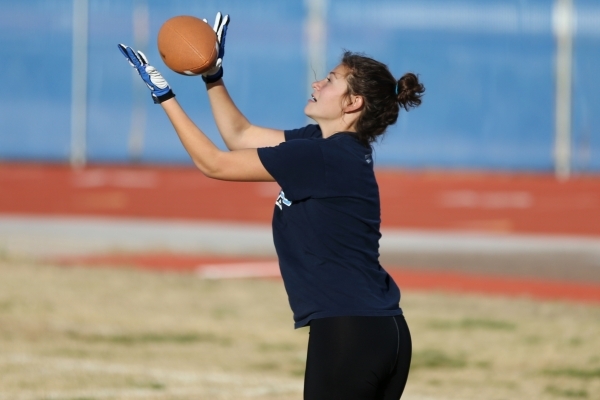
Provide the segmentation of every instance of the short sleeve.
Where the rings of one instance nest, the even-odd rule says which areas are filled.
[[[297,139],[318,138],[322,138],[322,133],[320,128],[318,125],[312,124],[313,125],[308,125],[302,128],[290,130],[285,130],[284,133],[286,141]]]
[[[260,160],[269,173],[273,176],[282,189],[287,199],[293,201],[297,201],[309,198],[322,196],[326,189],[325,161],[318,140],[310,139],[284,141],[276,147],[258,148],[258,153]]]

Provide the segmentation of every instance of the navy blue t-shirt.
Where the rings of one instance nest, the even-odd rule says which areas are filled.
[[[350,133],[339,133],[324,139],[317,124],[285,132],[286,141],[275,147],[258,148],[260,161],[283,189],[276,202],[273,220],[273,235],[282,275],[297,328],[307,325],[311,319],[340,316],[391,316],[403,314],[399,307],[400,293],[394,281],[379,264],[380,210],[379,192],[373,169],[372,150]]]

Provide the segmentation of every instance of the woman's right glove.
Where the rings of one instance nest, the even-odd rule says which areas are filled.
[[[213,68],[202,74],[202,78],[206,84],[215,82],[221,79],[223,75],[222,61],[225,54],[225,40],[229,22],[230,22],[229,15],[221,16],[223,15],[218,11],[213,28],[217,36],[218,50],[217,59]],[[208,23],[205,18],[203,22]]]
[[[162,76],[154,67],[149,65],[146,56],[140,51],[135,51],[130,47],[119,43],[118,48],[128,61],[131,66],[134,67],[142,79],[151,91],[152,98],[155,104],[158,104],[171,98],[175,97],[175,95],[167,82]]]

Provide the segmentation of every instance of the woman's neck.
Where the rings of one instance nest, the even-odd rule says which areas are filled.
[[[342,132],[356,132],[354,126],[350,126],[340,121],[331,121],[328,123],[320,122],[318,123],[321,130],[322,136],[323,138],[327,138],[337,133]]]

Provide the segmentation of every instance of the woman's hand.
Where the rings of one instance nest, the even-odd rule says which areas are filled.
[[[228,25],[230,21],[229,15],[222,16],[222,15],[219,11],[216,16],[213,28],[216,34],[217,38],[218,52],[217,59],[213,68],[202,74],[202,78],[207,84],[216,82],[222,78],[223,74],[222,62],[225,54],[225,42]],[[204,22],[208,23],[205,19]]]
[[[142,79],[151,91],[152,97],[155,103],[161,103],[175,96],[167,81],[162,76],[153,66],[150,66],[146,57],[141,51],[135,51],[131,48],[123,44],[119,44],[118,47],[121,52],[126,58],[132,67],[134,67]]]

